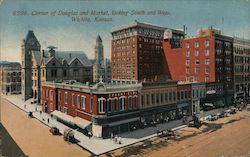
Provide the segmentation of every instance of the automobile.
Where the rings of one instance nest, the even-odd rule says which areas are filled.
[[[215,120],[219,119],[219,113],[217,113],[211,116],[211,121],[215,121]]]
[[[248,110],[246,111],[250,111],[250,105],[248,105],[246,109]]]
[[[74,139],[74,134],[73,130],[72,130],[68,128],[66,128],[63,133],[64,142],[65,141],[69,141],[67,142],[75,143],[76,141],[75,137]]]
[[[225,116],[224,113],[225,112],[220,112],[219,114],[219,118],[223,118]]]
[[[229,112],[231,114],[235,114],[236,112],[236,108],[231,108]]]
[[[60,135],[59,129],[55,127],[52,127],[52,129],[51,127],[49,131],[54,135]]]
[[[228,117],[231,111],[229,108],[228,110],[224,111],[224,117]]]

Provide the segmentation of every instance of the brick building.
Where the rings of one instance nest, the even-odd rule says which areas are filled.
[[[111,133],[116,134],[128,131],[140,122],[139,107],[138,101],[139,93],[141,89],[141,85],[134,81],[119,81],[114,81],[110,84],[104,83],[100,78],[100,82],[94,85],[85,84],[85,85],[78,82],[66,84],[64,83],[58,83],[46,82],[42,87],[42,101],[43,111],[51,114],[55,116],[60,121],[77,128],[83,130],[87,128],[93,132],[93,135],[99,137],[107,137],[111,135]],[[79,126],[79,122],[84,124],[80,125]],[[92,124],[92,128],[88,126]]]
[[[215,91],[222,92],[223,93],[217,96],[223,97],[223,104],[229,105],[232,104],[233,92],[233,38],[220,34],[222,33],[218,30],[211,28],[203,29],[199,30],[198,36],[193,38],[186,38],[182,40],[182,45],[179,47],[172,47],[172,36],[164,39],[163,45],[165,57],[167,65],[167,71],[171,79],[176,80],[187,82],[215,82],[216,87]]]
[[[159,65],[164,65],[164,55],[162,45],[162,41],[164,32],[167,28],[162,27],[150,24],[143,23],[136,21],[135,22],[122,26],[113,29],[111,33],[112,34],[111,49],[112,78],[113,79],[123,79],[138,80],[151,79],[162,75],[166,75],[166,71],[163,66],[163,68],[159,68]],[[183,31],[175,30],[172,29],[173,38],[177,39],[181,39],[184,35]],[[181,44],[176,42],[175,42],[175,44]]]

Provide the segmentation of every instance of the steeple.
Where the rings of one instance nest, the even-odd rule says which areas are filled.
[[[96,42],[102,42],[102,40],[99,34],[96,39]]]

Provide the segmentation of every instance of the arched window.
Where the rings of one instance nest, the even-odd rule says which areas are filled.
[[[113,101],[113,111],[116,112],[117,110],[117,98],[114,98]]]
[[[136,109],[137,107],[137,95],[133,96],[133,109]]]
[[[125,96],[123,96],[119,98],[119,103],[120,111],[121,111],[125,110]]]
[[[107,111],[110,112],[112,111],[112,105],[111,107],[112,103],[112,100],[109,98],[107,101]]]
[[[129,96],[128,99],[128,108],[131,109],[133,108],[132,103],[133,105],[132,96]]]
[[[98,112],[100,113],[104,113],[105,111],[104,112],[105,104],[106,99],[102,97],[98,99]]]

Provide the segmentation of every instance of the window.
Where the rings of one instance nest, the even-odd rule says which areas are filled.
[[[186,48],[190,48],[190,43],[186,43]]]
[[[129,96],[128,99],[128,108],[131,109],[132,109],[132,102],[133,104],[132,100],[132,96]]]
[[[98,109],[99,113],[104,113],[105,103],[106,99],[102,97],[98,99]]]
[[[125,97],[120,97],[119,100],[120,111],[126,110],[125,109]]]
[[[64,94],[64,101],[66,105],[68,102],[68,93],[66,91]]]
[[[190,50],[186,51],[186,57],[190,57],[190,51],[188,51]]]
[[[141,106],[144,106],[144,95],[141,95]]]
[[[195,56],[199,56],[199,51],[197,50],[195,50]]]
[[[110,112],[111,112],[112,106],[111,108],[112,103],[111,105],[112,102],[110,98],[109,98],[107,102],[107,111]]]
[[[50,111],[53,111],[53,105],[54,104],[50,103]]]
[[[207,40],[206,39],[205,44],[206,47],[209,46],[209,40]]]
[[[188,67],[186,67],[186,73],[189,74],[190,72],[190,68]]]
[[[53,98],[53,92],[54,91],[50,90],[50,99],[52,102]]]
[[[113,101],[113,111],[117,111],[117,98],[114,98]]]
[[[146,104],[149,105],[150,103],[150,95],[148,93],[146,96]]]
[[[196,60],[195,64],[199,64],[199,59],[196,59]]]
[[[67,75],[67,71],[65,70],[63,70],[63,77],[66,77]]]
[[[58,95],[58,101],[61,101],[61,92],[59,90]]]
[[[67,108],[65,106],[63,109],[63,112],[67,114]]]
[[[188,60],[190,59],[186,60],[186,65],[190,65],[190,60]]]
[[[194,77],[195,81],[198,81],[200,79],[196,76]]]
[[[205,60],[205,64],[208,65],[209,65],[209,58],[206,58]]]
[[[205,69],[205,73],[208,74],[209,74],[209,67],[206,67]]]
[[[155,102],[154,97],[154,93],[152,93],[151,96],[151,103],[154,104]]]
[[[92,112],[93,108],[93,98],[91,96],[90,103],[90,112]]]
[[[75,103],[75,96],[76,95],[72,94],[72,104],[74,107]]]
[[[199,42],[197,40],[195,43],[195,48],[198,48],[199,46]]]
[[[195,74],[199,73],[200,70],[199,67],[195,67]]]
[[[206,49],[205,51],[205,55],[208,56],[209,56],[209,49]]]
[[[77,97],[77,108],[80,108],[81,98],[79,94]]]
[[[133,99],[133,108],[136,109],[137,105],[137,96],[134,96]]]
[[[205,78],[205,82],[208,82],[209,81],[209,77],[207,75]]]
[[[81,104],[81,108],[85,110],[85,106],[86,98],[87,97],[83,96],[80,98],[82,99]]]

